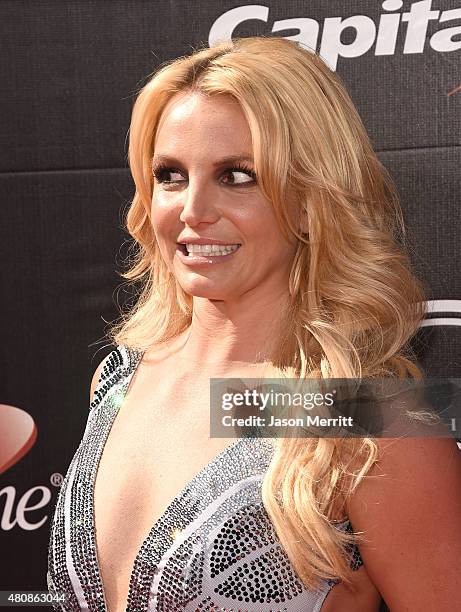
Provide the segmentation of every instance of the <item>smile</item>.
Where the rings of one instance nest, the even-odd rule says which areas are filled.
[[[233,252],[239,248],[239,244],[228,245],[206,244],[193,244],[189,243],[187,244],[180,244],[184,253],[190,256],[194,254],[201,255],[223,256]]]
[[[189,244],[179,243],[177,245],[177,252],[181,261],[188,265],[207,265],[224,262],[232,258],[239,249],[241,244],[224,245],[208,244],[202,245],[187,243]]]

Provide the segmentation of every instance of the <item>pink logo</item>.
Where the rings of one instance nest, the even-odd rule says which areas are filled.
[[[37,428],[32,417],[26,412],[16,407],[3,404],[0,404],[0,474],[7,470],[25,456],[34,444],[37,438]]]

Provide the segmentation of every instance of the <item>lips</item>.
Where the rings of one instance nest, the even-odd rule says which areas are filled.
[[[198,245],[214,244],[224,246],[238,244],[236,241],[215,239],[210,237],[201,237],[183,236],[178,238],[177,244],[200,244]]]

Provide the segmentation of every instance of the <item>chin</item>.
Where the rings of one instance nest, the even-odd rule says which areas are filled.
[[[190,283],[179,283],[182,289],[190,296],[204,298],[211,300],[224,300],[230,297],[228,288],[213,286],[214,285],[206,280],[204,282]]]
[[[222,292],[210,290],[190,290],[186,292],[191,296],[198,298],[203,298],[216,301],[222,301],[228,299],[229,296],[227,292],[222,291]]]

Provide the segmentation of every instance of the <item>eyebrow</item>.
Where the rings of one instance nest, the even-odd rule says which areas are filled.
[[[216,167],[243,161],[254,163],[254,160],[252,156],[245,154],[243,155],[237,155],[229,156],[225,157],[213,162],[213,166]],[[160,155],[154,155],[152,159],[152,163],[165,163],[172,164],[183,165],[179,160],[171,156],[159,154]]]

